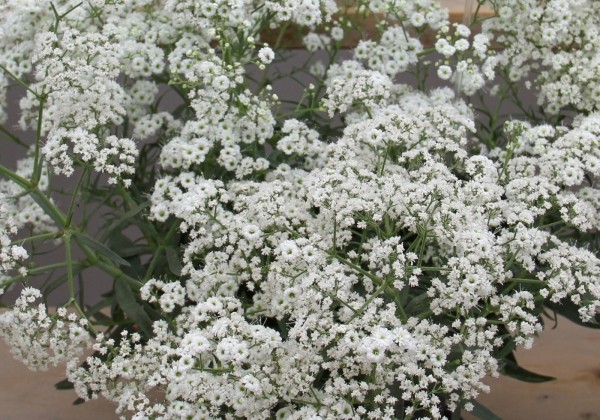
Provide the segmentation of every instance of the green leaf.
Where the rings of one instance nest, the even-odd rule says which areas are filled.
[[[422,293],[416,296],[409,296],[408,293],[411,287],[405,286],[402,291],[402,295],[406,295],[405,303],[407,301],[404,308],[406,313],[411,315],[416,314],[425,310],[429,309],[430,298],[426,293]]]
[[[141,262],[139,257],[129,257],[128,260],[131,266],[129,267],[123,267],[122,270],[125,274],[133,278],[138,278],[142,275],[139,273],[144,273],[144,271],[142,267]],[[133,289],[135,290],[139,290],[139,288],[137,289]]]
[[[532,372],[519,366],[513,354],[509,354],[503,361],[505,363],[500,372],[505,375],[524,382],[535,383],[539,383],[552,381],[556,379],[556,378],[539,374],[538,373]]]
[[[134,257],[135,256],[149,254],[153,251],[152,250],[149,246],[145,245],[134,245],[130,247],[129,247],[121,252],[121,256],[124,258]]]
[[[133,278],[137,278],[144,272],[141,263],[140,255],[149,254],[150,252],[150,248],[145,246],[135,245],[131,239],[125,236],[119,231],[115,231],[110,234],[104,243],[117,254],[126,260],[130,264],[121,268],[123,272]]]
[[[131,219],[133,218],[142,211],[149,205],[149,202],[143,202],[129,211],[125,213],[117,218],[111,223],[103,229],[102,228],[103,233],[101,233],[103,239],[106,239],[110,233],[119,228],[125,224]]]
[[[86,402],[85,400],[81,398],[78,398],[71,404],[76,405],[80,405]]]
[[[117,264],[127,266],[131,265],[124,259],[108,248],[104,245],[97,241],[85,235],[75,232],[73,235],[76,241],[80,244],[88,247],[99,253]]]
[[[101,300],[101,301],[94,305],[87,308],[86,313],[88,317],[93,317],[100,320],[105,319],[109,319],[111,318],[101,312],[102,309],[109,307],[116,302],[116,298],[112,292]]]
[[[516,348],[516,344],[512,340],[509,342],[496,353],[495,356],[498,359],[503,359],[513,352]]]
[[[582,321],[578,311],[579,307],[570,301],[565,301],[561,303],[546,301],[544,304],[545,306],[563,316],[578,325],[590,328],[600,329],[600,316],[597,314],[595,315],[593,320],[587,323]]]
[[[152,254],[152,249],[147,245],[138,245],[120,231],[114,231],[102,242],[108,247],[123,258],[129,261],[129,257],[133,257],[146,254]]]
[[[178,252],[174,247],[167,247],[165,251],[169,268],[172,273],[177,276],[180,276],[182,268]]]
[[[485,406],[475,400],[470,401],[474,407],[472,413],[473,415],[482,420],[500,420],[502,419]]]
[[[115,279],[115,290],[117,302],[129,319],[137,325],[146,337],[152,337],[152,321],[148,314],[144,310],[143,306],[138,302],[134,293],[130,288],[129,284],[125,281],[120,279]]]
[[[67,379],[63,379],[54,385],[56,389],[61,390],[67,390],[72,389],[74,388],[74,384]]]

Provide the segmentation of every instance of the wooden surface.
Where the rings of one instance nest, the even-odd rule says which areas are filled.
[[[32,372],[19,362],[14,360],[3,340],[0,337],[0,420],[68,420],[72,419],[93,420],[116,419],[115,406],[105,400],[97,400],[76,406],[72,404],[77,397],[73,390],[55,390],[54,384],[64,379],[64,367],[57,367],[44,372]]]
[[[492,388],[492,393],[480,397],[479,401],[501,417],[508,420],[529,420],[533,419],[556,420],[600,420],[600,330],[581,327],[563,318],[559,318],[557,329],[551,329],[553,323],[547,320],[546,329],[535,342],[534,347],[530,350],[518,350],[517,359],[520,365],[534,372],[557,378],[556,381],[534,384],[525,383],[505,377],[486,381]]]
[[[518,360],[524,367],[536,372],[556,377],[557,381],[539,384],[529,384],[506,378],[489,380],[493,393],[481,396],[480,401],[501,417],[508,420],[542,419],[547,420],[600,420],[600,331],[579,327],[564,319],[560,319],[558,329],[547,329],[536,342],[532,350],[518,352]],[[60,367],[44,372],[31,372],[18,362],[13,360],[4,343],[0,339],[0,420],[35,420],[116,419],[113,404],[102,399],[75,406],[71,405],[76,397],[73,391],[56,391],[53,385],[64,377]],[[474,417],[466,416],[468,420]]]

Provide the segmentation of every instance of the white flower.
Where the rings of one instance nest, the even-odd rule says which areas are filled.
[[[209,340],[202,334],[198,332],[192,332],[187,334],[182,340],[182,350],[191,354],[196,355],[208,351],[211,347]]]
[[[367,337],[362,340],[362,342],[358,348],[358,351],[363,354],[366,360],[373,363],[379,363],[383,362],[386,356],[386,352],[387,346],[385,342],[372,337]]]
[[[258,55],[259,60],[264,64],[270,64],[273,60],[275,56],[275,55],[273,51],[270,47],[264,47],[259,50]]]
[[[440,79],[445,80],[449,80],[452,75],[452,70],[449,66],[445,65],[441,65],[438,69],[437,74]]]
[[[11,249],[11,253],[14,260],[23,260],[27,258],[28,254],[26,250],[21,246],[13,246]]]
[[[242,229],[242,234],[248,241],[253,242],[259,239],[261,235],[261,231],[259,227],[257,225],[253,224],[247,224],[249,225],[245,225]]]
[[[226,337],[219,342],[216,348],[216,354],[219,359],[224,362],[232,361],[236,362],[240,362],[244,360],[248,357],[248,347],[247,343],[239,341],[238,339],[231,337]]]
[[[413,13],[410,18],[410,21],[412,25],[416,28],[418,28],[424,25],[425,23],[425,18],[423,14],[421,13]]]
[[[212,86],[215,90],[220,91],[224,91],[230,88],[230,81],[228,77],[224,75],[220,75],[216,77],[215,77],[212,82]]]
[[[344,31],[341,27],[337,26],[336,26],[331,29],[331,37],[336,41],[342,41],[344,37]]]
[[[466,51],[469,47],[470,46],[469,42],[465,39],[459,39],[454,43],[454,47],[455,47],[457,51]]]
[[[443,55],[447,58],[451,56],[456,52],[456,48],[449,43],[446,39],[442,38],[440,38],[435,44],[435,48],[437,52]]]
[[[300,254],[300,250],[295,241],[291,240],[287,240],[283,242],[279,246],[282,258],[286,260],[295,260]]]
[[[462,37],[465,38],[469,37],[471,33],[470,28],[462,24],[458,24],[456,27],[456,33]]]

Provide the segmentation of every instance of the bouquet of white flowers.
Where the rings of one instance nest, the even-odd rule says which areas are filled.
[[[65,362],[68,382],[83,400],[101,396],[117,403],[120,416],[135,418],[283,418],[298,419],[383,418],[456,418],[463,409],[484,417],[493,415],[474,399],[488,390],[482,379],[502,373],[531,381],[550,379],[519,367],[513,353],[518,346],[529,348],[543,328],[541,313],[561,313],[573,321],[596,325],[600,298],[599,219],[600,197],[600,3],[592,0],[491,0],[492,13],[481,15],[482,0],[463,23],[453,23],[437,1],[355,0],[4,0],[0,6],[0,151],[22,147],[22,160],[0,165],[0,289],[22,291],[0,318],[0,332],[16,356],[34,370]],[[113,287],[100,300],[86,301],[81,287],[96,280],[97,269],[106,273]],[[47,311],[48,296],[62,284],[69,292],[56,311]],[[296,99],[281,100],[280,78],[301,85]],[[284,72],[291,46],[304,48],[305,62]],[[61,262],[43,265],[38,258],[52,246],[61,249]],[[8,106],[7,92],[21,96],[18,109]],[[10,114],[19,118],[20,128],[5,124]],[[348,52],[348,39],[358,39]]]

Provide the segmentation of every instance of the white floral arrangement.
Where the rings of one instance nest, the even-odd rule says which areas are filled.
[[[0,332],[16,357],[35,370],[66,362],[67,385],[83,400],[103,397],[116,403],[119,416],[137,419],[221,418],[334,419],[448,418],[466,410],[486,419],[493,415],[475,399],[489,389],[483,379],[501,374],[537,381],[550,379],[519,367],[513,353],[519,347],[530,348],[543,327],[542,313],[560,313],[574,321],[597,326],[600,301],[599,219],[600,195],[600,2],[589,0],[491,0],[492,14],[481,15],[482,0],[463,23],[450,23],[448,11],[432,0],[282,0],[4,0],[0,6],[0,150],[22,149],[22,160],[0,165],[0,288],[22,293],[0,317]],[[98,302],[85,302],[78,286],[96,280],[91,269],[105,271],[113,289]],[[301,84],[301,94],[293,101],[280,100],[273,86],[282,76]],[[309,59],[286,74],[279,66],[290,56],[290,45],[302,48]],[[58,285],[66,285],[69,298],[50,312],[46,302]],[[62,249],[63,261],[44,266],[37,260],[50,246]],[[21,95],[18,108],[7,100],[8,91]],[[348,53],[345,40],[352,35],[360,39]],[[9,114],[19,119],[19,127],[6,125]],[[103,224],[99,231],[89,227],[95,220]],[[59,192],[57,180],[69,186]]]

